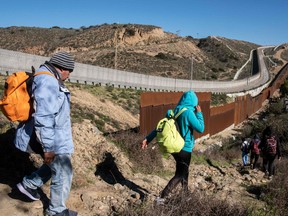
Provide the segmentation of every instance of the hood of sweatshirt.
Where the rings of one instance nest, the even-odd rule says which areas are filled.
[[[192,111],[195,111],[195,108],[198,104],[198,98],[194,91],[190,90],[191,91],[184,92],[177,105],[174,111],[175,115],[184,107]]]

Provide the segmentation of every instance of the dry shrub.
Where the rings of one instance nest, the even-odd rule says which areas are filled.
[[[145,203],[141,205],[132,207],[132,206],[126,208],[120,215],[127,215],[134,216],[138,215],[147,216],[154,215],[163,216],[161,215],[170,216],[178,215],[187,216],[200,216],[198,215],[205,216],[241,216],[248,215],[249,211],[247,208],[239,204],[230,204],[224,200],[218,200],[215,198],[196,191],[192,193],[181,193],[165,201],[165,204],[160,205],[148,203]]]
[[[276,173],[272,180],[267,186],[267,187],[263,192],[264,194],[263,199],[267,202],[270,207],[269,211],[274,213],[276,215],[288,215],[288,180],[287,172],[288,160],[287,158],[286,158],[277,163],[275,160],[276,164]]]
[[[223,138],[221,147],[217,146],[213,146],[215,147],[209,149],[204,152],[206,158],[210,160],[217,161],[228,162],[230,163],[234,161],[232,160],[238,159],[241,151],[240,152],[240,147],[241,141],[239,140],[234,140],[230,138]]]
[[[158,148],[152,148],[153,143],[149,144],[148,148],[144,150],[141,149],[141,144],[144,138],[144,136],[138,133],[138,129],[133,129],[126,131],[120,131],[116,133],[109,135],[109,138],[124,152],[125,152],[129,159],[133,163],[133,167],[135,172],[141,172],[145,174],[155,174],[163,171],[163,165],[161,155]]]

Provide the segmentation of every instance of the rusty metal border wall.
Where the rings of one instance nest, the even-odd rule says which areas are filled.
[[[164,118],[166,113],[168,109],[174,109],[177,104],[183,93],[183,92],[146,92],[141,94],[140,111],[140,134],[146,134],[153,130],[160,119]],[[202,109],[203,114],[210,117],[210,107],[211,93],[206,93],[200,92],[202,93],[196,93],[199,100],[199,103]],[[209,134],[209,123],[208,119],[204,119],[205,123],[205,129],[204,134]],[[200,137],[200,135],[195,134],[195,137]]]
[[[210,124],[210,128],[209,132],[210,136],[218,133],[234,124],[234,116],[235,108],[234,110],[235,104],[234,102],[228,104],[216,107],[211,107],[210,118],[209,117]]]
[[[274,81],[270,83],[269,87],[265,89],[257,97],[251,97],[250,95],[240,96],[235,99],[235,102],[216,107],[210,107],[211,93],[203,92],[196,93],[198,97],[200,106],[201,106],[204,117],[205,125],[205,130],[203,134],[194,133],[196,139],[208,134],[210,136],[218,133],[233,125],[237,125],[245,120],[250,116],[256,112],[263,106],[263,102],[271,97],[276,90],[280,88],[281,84],[285,81],[288,76],[288,64],[286,64],[275,77]],[[176,106],[183,93],[184,92],[146,92],[141,94],[140,109],[140,133],[145,135],[154,129],[158,121],[165,116],[167,110],[172,109]]]

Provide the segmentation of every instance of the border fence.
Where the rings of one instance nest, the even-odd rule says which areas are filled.
[[[214,135],[230,127],[233,127],[239,124],[256,112],[263,106],[264,101],[271,98],[273,94],[284,82],[288,76],[288,63],[279,71],[277,75],[267,88],[263,89],[261,93],[254,97],[248,94],[243,96],[239,96],[235,98],[234,102],[215,107],[211,107],[211,97],[212,93],[204,92],[196,92],[204,116],[205,126],[205,130],[203,134],[194,133],[196,139],[201,137]],[[140,107],[140,134],[146,134],[155,128],[158,121],[164,117],[168,109],[173,109],[177,104],[183,93],[184,92],[146,92],[141,94]]]
[[[198,92],[206,92],[204,91],[215,92],[238,93],[244,90],[247,91],[251,90],[253,93],[253,89],[264,85],[269,79],[268,71],[264,66],[264,59],[263,51],[264,47],[257,49],[257,55],[254,56],[253,61],[259,62],[259,66],[255,70],[253,75],[247,78],[243,79],[228,81],[218,81],[178,79],[174,78],[154,76],[118,70],[91,65],[78,63],[75,63],[75,68],[69,79],[70,82],[94,85],[110,85],[116,87],[137,89],[147,91],[188,91],[193,85],[193,89]],[[0,49],[0,73],[7,75],[17,71],[23,71],[31,72],[31,66],[37,68],[50,58],[41,56],[8,50]]]
[[[261,108],[264,101],[269,98],[280,86],[286,78],[288,73],[287,63],[277,75],[271,83],[269,80],[269,73],[265,65],[263,51],[266,47],[262,47],[257,49],[253,56],[253,66],[258,62],[257,67],[253,69],[253,75],[246,79],[227,81],[205,81],[187,80],[158,77],[104,68],[95,66],[76,63],[75,70],[71,75],[70,80],[72,82],[90,84],[111,85],[119,87],[132,88],[144,90],[152,90],[161,92],[146,92],[141,95],[140,110],[140,133],[145,134],[152,130],[160,119],[164,117],[167,110],[175,107],[183,92],[189,90],[192,86],[199,98],[199,103],[203,111],[205,122],[205,130],[203,134],[195,134],[196,138],[213,135],[229,127],[237,125],[246,119]],[[38,66],[47,60],[47,57],[39,56],[18,52],[8,50],[0,49],[0,72],[7,75],[18,70],[31,70],[31,65]],[[234,102],[216,107],[211,107],[211,98],[212,92],[236,94]],[[177,92],[166,92],[168,91],[179,91]]]

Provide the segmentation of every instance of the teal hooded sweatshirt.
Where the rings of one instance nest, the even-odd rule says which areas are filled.
[[[187,108],[187,110],[182,113],[176,120],[178,124],[180,133],[184,139],[185,141],[184,147],[181,149],[183,150],[191,153],[194,147],[194,137],[193,132],[194,130],[198,132],[199,133],[203,133],[204,131],[204,120],[202,112],[195,112],[196,108],[198,104],[198,99],[194,91],[190,90],[191,91],[188,91],[183,94],[174,110],[174,111],[175,116],[182,108]],[[149,144],[156,136],[157,132],[154,129],[146,138]],[[170,112],[169,110],[165,116],[169,116]]]

